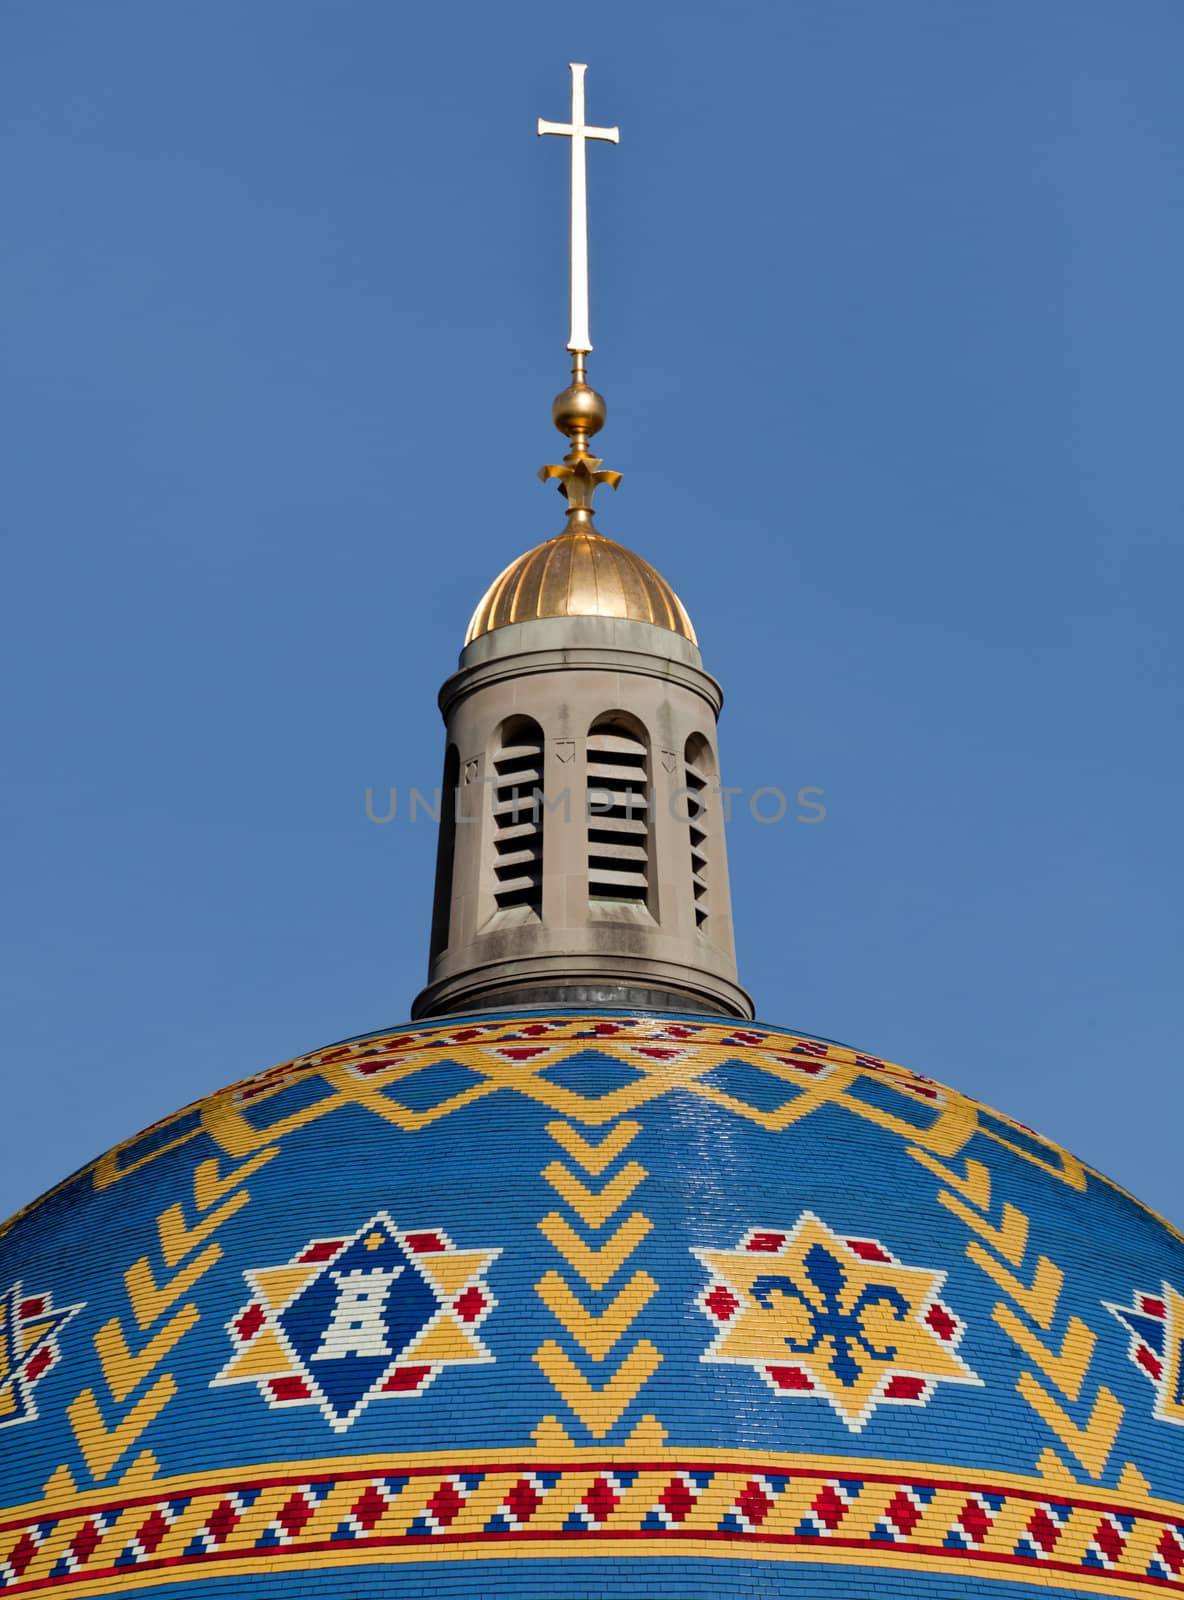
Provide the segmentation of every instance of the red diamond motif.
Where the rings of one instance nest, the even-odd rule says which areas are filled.
[[[922,1397],[927,1386],[927,1379],[898,1374],[892,1377],[885,1389],[884,1394],[886,1399],[912,1400]]]
[[[102,1534],[92,1519],[88,1520],[74,1537],[70,1547],[70,1553],[80,1563],[86,1563],[102,1540]]]
[[[415,1253],[433,1253],[443,1251],[447,1248],[445,1242],[436,1232],[406,1234],[406,1242]]]
[[[542,1497],[528,1478],[522,1478],[515,1484],[506,1497],[505,1504],[513,1517],[520,1523],[527,1522],[541,1503]]]
[[[847,1513],[848,1507],[846,1503],[837,1493],[831,1485],[826,1484],[813,1503],[812,1509],[816,1516],[831,1530],[838,1526]]]
[[[1140,1296],[1141,1306],[1144,1313],[1156,1317],[1166,1317],[1166,1307],[1164,1301],[1156,1297]]]
[[[399,1061],[399,1057],[390,1053],[374,1055],[351,1063],[352,1070],[360,1075],[369,1076],[384,1070]]]
[[[18,1578],[22,1576],[27,1567],[37,1553],[40,1545],[26,1531],[8,1556],[7,1561],[12,1568]]]
[[[981,1543],[992,1525],[993,1521],[980,1501],[969,1498],[959,1514],[958,1522],[975,1545]]]
[[[740,1302],[723,1284],[714,1286],[704,1303],[717,1319],[725,1321],[731,1318],[739,1306]]]
[[[869,1240],[847,1240],[846,1242],[851,1251],[862,1259],[883,1263],[888,1263],[892,1259],[889,1255],[877,1242]]]
[[[268,1387],[274,1399],[278,1401],[288,1401],[308,1398],[312,1392],[304,1379],[298,1376],[287,1376],[269,1381]]]
[[[1115,1524],[1108,1518],[1103,1518],[1094,1534],[1094,1542],[1105,1557],[1112,1562],[1117,1560],[1125,1548],[1125,1539]]]
[[[785,1234],[767,1232],[755,1233],[744,1246],[749,1252],[764,1253],[775,1253],[780,1249],[785,1240]]]
[[[414,1391],[420,1387],[432,1370],[430,1365],[398,1367],[382,1385],[383,1392],[397,1393]]]
[[[463,1293],[454,1303],[453,1309],[462,1320],[467,1323],[474,1321],[485,1308],[487,1304],[486,1297],[473,1285]]]
[[[778,1388],[790,1390],[813,1391],[814,1383],[805,1371],[798,1367],[777,1367],[771,1366],[766,1369],[769,1375]]]
[[[45,1296],[39,1296],[22,1300],[19,1305],[19,1316],[23,1319],[30,1319],[42,1315],[46,1307]]]
[[[923,1515],[911,1498],[902,1490],[896,1493],[886,1509],[887,1515],[902,1533],[909,1536]]]
[[[695,1498],[689,1490],[684,1480],[680,1477],[675,1477],[667,1486],[659,1498],[659,1503],[675,1522],[682,1522],[695,1503]]]
[[[326,1260],[333,1256],[345,1241],[342,1240],[328,1240],[312,1243],[296,1260],[301,1263],[312,1263]]]
[[[240,1512],[229,1499],[223,1499],[215,1509],[206,1525],[206,1531],[216,1544],[223,1544],[240,1520]]]
[[[1061,1529],[1058,1525],[1042,1507],[1038,1507],[1028,1524],[1028,1532],[1046,1554],[1052,1550],[1060,1536]]]
[[[385,1513],[388,1505],[387,1498],[371,1483],[352,1507],[352,1514],[367,1532],[371,1531]]]
[[[934,1302],[926,1316],[926,1322],[943,1341],[949,1341],[957,1331],[958,1323],[941,1303]]]
[[[265,1313],[259,1305],[253,1303],[245,1309],[241,1315],[236,1319],[233,1325],[240,1339],[248,1342],[259,1330],[267,1319]]]
[[[818,1075],[826,1070],[829,1064],[824,1060],[803,1059],[799,1056],[785,1055],[772,1052],[773,1059],[782,1065],[787,1066],[801,1073],[812,1076]]]
[[[597,1522],[602,1523],[619,1502],[619,1496],[603,1476],[596,1479],[583,1498],[583,1504]]]
[[[427,1509],[442,1526],[449,1526],[464,1503],[464,1498],[450,1480],[444,1480],[427,1504]]]
[[[1158,1553],[1174,1574],[1179,1574],[1184,1563],[1184,1547],[1170,1529],[1166,1529],[1157,1547]]]
[[[751,1480],[737,1498],[736,1507],[753,1527],[761,1525],[773,1504],[773,1500],[756,1480]]]
[[[289,1536],[295,1538],[303,1529],[314,1514],[314,1507],[301,1492],[295,1492],[288,1499],[277,1515],[276,1520]]]
[[[155,1508],[136,1533],[135,1538],[146,1554],[153,1554],[171,1525],[169,1521],[159,1508]]]
[[[43,1346],[28,1364],[25,1370],[25,1377],[31,1383],[36,1382],[53,1363],[55,1358],[52,1349],[47,1346]]]
[[[1163,1364],[1151,1351],[1146,1345],[1139,1345],[1136,1351],[1136,1361],[1157,1381],[1162,1377],[1163,1369]]]

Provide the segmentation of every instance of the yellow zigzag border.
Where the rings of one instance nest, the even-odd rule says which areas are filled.
[[[604,1383],[598,1385],[589,1379],[556,1341],[549,1338],[532,1357],[572,1413],[595,1439],[604,1439],[660,1365],[663,1355],[647,1338],[634,1344]],[[647,1271],[636,1270],[600,1313],[591,1312],[560,1273],[549,1269],[534,1287],[542,1302],[593,1362],[603,1363],[660,1287]],[[605,1287],[649,1233],[653,1224],[640,1211],[632,1211],[599,1246],[587,1243],[559,1212],[549,1212],[538,1224],[541,1233],[574,1271],[595,1292]],[[616,1175],[595,1191],[559,1160],[550,1162],[541,1175],[586,1227],[598,1231],[619,1211],[649,1174],[638,1162],[629,1160]],[[641,1123],[624,1119],[594,1146],[569,1122],[548,1123],[546,1131],[568,1157],[594,1178],[601,1176],[641,1130]],[[535,1439],[567,1437],[555,1417],[545,1417]],[[648,1416],[644,1421],[651,1439],[658,1425]]]
[[[882,1059],[771,1027],[738,1028],[735,1024],[673,1024],[639,1018],[623,1020],[612,1036],[591,1038],[579,1018],[561,1017],[406,1030],[368,1035],[282,1063],[184,1108],[111,1150],[88,1169],[96,1189],[105,1189],[190,1140],[208,1134],[230,1158],[240,1160],[346,1106],[360,1106],[407,1133],[417,1131],[500,1089],[520,1093],[545,1104],[553,1113],[585,1123],[606,1124],[679,1087],[771,1131],[780,1131],[832,1104],[946,1160],[956,1158],[979,1133],[1072,1187],[1084,1190],[1088,1172],[1114,1189],[1112,1181],[1003,1115]],[[644,1079],[590,1102],[542,1076],[556,1062],[589,1047],[640,1068]],[[705,1081],[713,1069],[739,1057],[804,1090],[775,1111],[763,1111]],[[391,1086],[435,1061],[455,1061],[470,1068],[481,1080],[425,1112],[413,1112],[390,1097]],[[860,1081],[869,1075],[910,1097],[925,1096],[935,1117],[928,1129],[879,1108],[860,1092]],[[295,1077],[309,1073],[323,1081],[323,1098],[264,1127],[257,1123],[260,1108]],[[539,1044],[534,1060],[505,1057],[506,1048],[518,1049],[525,1041]],[[803,1085],[802,1060],[810,1061],[813,1078]],[[137,1154],[148,1133],[158,1136],[152,1148]],[[0,1224],[2,1234],[25,1213]],[[178,1130],[170,1140],[159,1137],[172,1127]]]
[[[156,1219],[160,1253],[166,1269],[180,1268],[171,1276],[158,1277],[147,1255],[130,1265],[123,1277],[137,1334],[152,1330],[147,1342],[135,1348],[123,1318],[113,1317],[98,1330],[93,1342],[112,1401],[120,1408],[144,1384],[201,1317],[193,1300],[171,1310],[222,1257],[221,1244],[206,1241],[250,1202],[249,1190],[239,1186],[280,1152],[277,1145],[257,1153],[224,1177],[219,1175],[217,1157],[199,1163],[192,1178],[196,1220],[188,1223],[181,1203],[170,1204]],[[92,1482],[103,1483],[178,1391],[174,1375],[162,1371],[129,1410],[108,1420],[93,1389],[85,1388],[67,1408],[67,1416]],[[132,1468],[149,1478],[156,1469],[156,1462],[147,1451]],[[70,1469],[62,1467],[49,1482],[58,1487]]]
[[[1070,1316],[1058,1350],[1044,1341],[1037,1329],[1049,1332],[1057,1318],[1065,1274],[1049,1257],[1039,1254],[1033,1266],[1025,1267],[1030,1235],[1030,1219],[1010,1202],[1004,1202],[997,1222],[990,1221],[992,1182],[987,1166],[967,1157],[963,1176],[923,1149],[910,1146],[909,1155],[947,1186],[938,1192],[938,1201],[977,1236],[967,1243],[966,1256],[1008,1296],[993,1307],[993,1320],[1053,1386],[1050,1391],[1031,1369],[1021,1372],[1016,1390],[1091,1478],[1100,1479],[1111,1456],[1125,1409],[1109,1388],[1100,1384],[1087,1420],[1076,1423],[1063,1402],[1076,1404],[1081,1397],[1098,1338],[1077,1316]],[[1043,1450],[1036,1467],[1047,1476],[1068,1476],[1067,1464],[1051,1449]]]

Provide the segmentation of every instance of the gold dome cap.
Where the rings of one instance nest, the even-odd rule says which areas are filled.
[[[622,474],[603,467],[601,459],[590,452],[589,439],[603,428],[608,410],[603,396],[586,383],[587,344],[578,345],[572,333],[572,381],[552,402],[552,422],[572,445],[561,464],[546,464],[537,474],[544,482],[553,481],[568,505],[565,530],[519,557],[501,572],[484,595],[472,617],[465,638],[466,647],[484,635],[507,625],[542,619],[598,617],[643,622],[674,632],[697,646],[697,637],[686,609],[666,580],[646,560],[595,530],[592,498],[602,485],[617,490]]]
[[[495,579],[476,609],[466,634],[466,646],[484,634],[506,625],[550,617],[608,617],[651,623],[697,643],[695,632],[686,609],[667,581],[644,559],[585,525],[572,527],[517,558]]]

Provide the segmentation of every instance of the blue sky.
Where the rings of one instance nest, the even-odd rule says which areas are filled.
[[[727,688],[722,751],[729,783],[824,789],[825,823],[759,826],[741,811],[729,834],[742,975],[764,1016],[901,1060],[1038,1126],[1181,1223],[1180,976],[1180,668],[1184,11],[1165,0],[1128,7],[1088,0],[777,0],[777,4],[399,5],[377,0],[6,2],[0,14],[0,245],[3,741],[5,1110],[0,1214],[172,1107],[291,1054],[402,1019],[424,975],[434,836],[429,826],[366,821],[364,791],[436,784],[443,745],[434,698],[485,583],[514,555],[558,529],[556,498],[533,475],[557,450],[548,403],[566,376],[566,145],[534,138],[535,118],[566,116],[569,60],[588,61],[589,116],[622,127],[621,147],[591,150],[594,378],[611,405],[601,449],[626,479],[600,521],[665,572],[695,617],[707,664]]]

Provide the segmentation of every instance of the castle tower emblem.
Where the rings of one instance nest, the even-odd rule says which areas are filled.
[[[214,1386],[253,1382],[270,1407],[317,1406],[333,1431],[344,1432],[374,1399],[421,1395],[448,1365],[492,1362],[493,1358],[476,1332],[497,1303],[483,1275],[500,1250],[458,1250],[440,1229],[400,1231],[386,1212],[379,1212],[351,1237],[312,1240],[286,1263],[244,1273],[254,1294],[226,1326],[236,1351],[214,1380]]]

